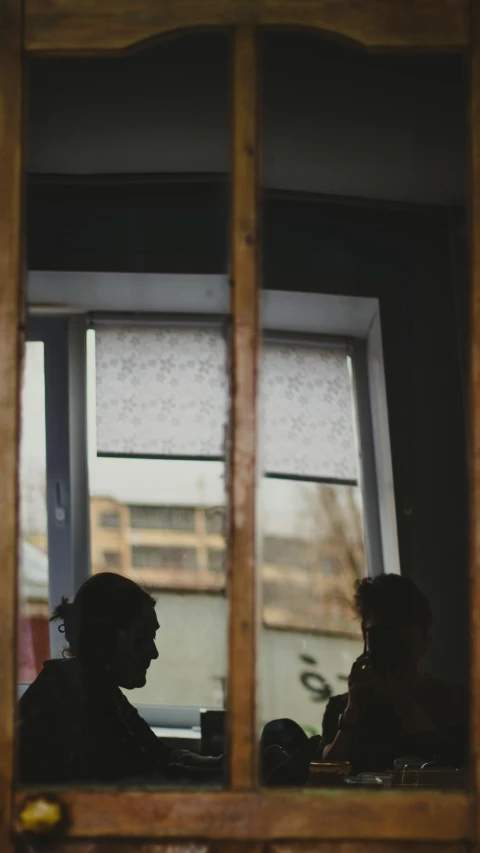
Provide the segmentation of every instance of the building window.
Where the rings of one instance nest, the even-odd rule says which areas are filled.
[[[154,568],[195,570],[197,567],[197,553],[195,548],[166,547],[144,546],[132,546],[132,566],[135,568]]]
[[[122,557],[120,551],[104,551],[102,554],[102,563],[105,568],[120,569],[122,566]]]
[[[116,529],[120,529],[120,514],[117,512],[100,512],[100,527],[105,528]]]
[[[225,551],[222,549],[208,549],[208,567],[209,571],[217,573],[223,573],[225,569]]]
[[[263,580],[262,590],[263,596],[263,607],[269,607],[274,606],[278,601],[280,597],[279,585],[277,581]]]
[[[130,505],[130,527],[137,529],[151,529],[170,530],[191,531],[195,531],[195,508],[189,507],[155,506],[141,505]]]
[[[309,557],[309,543],[300,539],[268,536],[264,540],[264,563],[283,566],[303,568],[308,567],[310,562]]]
[[[342,569],[342,565],[341,561],[337,556],[321,556],[320,561],[320,566],[323,574],[328,575],[336,575],[340,574]]]
[[[264,580],[263,585],[263,604],[265,608],[271,608],[277,610],[277,624],[295,624],[295,616],[299,609],[306,618],[305,621],[307,626],[311,617],[312,603],[312,598],[310,586],[298,583],[288,579],[284,581],[278,581]]]
[[[206,530],[208,534],[225,535],[225,512],[224,508],[206,509]]]

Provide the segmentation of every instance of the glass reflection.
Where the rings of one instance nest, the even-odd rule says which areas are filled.
[[[159,625],[155,611],[156,601],[147,591],[126,576],[107,572],[94,575],[81,586],[72,603],[64,599],[54,612],[52,619],[62,623],[66,641],[65,658],[47,661],[38,677],[21,699],[20,775],[22,782],[29,784],[56,784],[93,782],[134,784],[148,780],[158,783],[198,775],[219,774],[222,759],[203,757],[190,750],[176,748],[157,736],[120,689],[132,690],[145,687],[149,665],[160,657],[155,640]]]
[[[222,455],[227,406],[225,379],[226,344],[220,326],[213,329],[109,326],[87,333],[87,392],[92,576],[86,579],[72,598],[62,597],[50,619],[63,636],[63,657],[47,661],[20,701],[20,779],[25,784],[105,783],[173,785],[195,783],[219,785],[223,774],[224,687],[226,682],[225,545],[225,500]],[[172,359],[172,345],[178,341],[184,360]],[[153,450],[152,457],[171,454],[174,458],[145,458]],[[177,372],[171,383],[172,364]]]
[[[43,553],[44,594],[41,617],[43,634],[52,640],[28,671],[23,666],[19,734],[20,781],[27,784],[222,784],[227,646],[225,443],[228,416],[227,355],[223,326],[228,306],[227,260],[229,143],[228,86],[229,38],[222,32],[184,34],[115,60],[96,58],[33,59],[30,77],[28,215],[29,309],[41,304],[46,337],[47,431],[46,489],[40,498],[46,523],[34,543],[31,524],[27,536]],[[27,431],[36,432],[39,414],[25,397],[23,419]],[[28,500],[24,477],[22,501]],[[50,557],[47,561],[47,516]]]
[[[427,599],[411,579],[391,574],[356,581],[354,598],[356,614],[361,624],[364,645],[362,652],[352,665],[347,680],[348,691],[332,697],[326,680],[314,672],[304,673],[301,682],[312,690],[312,679],[318,678],[318,699],[330,696],[324,712],[321,733],[315,734],[288,718],[271,721],[263,729],[261,744],[262,776],[264,784],[275,786],[317,784],[374,784],[388,787],[392,784],[440,784],[460,788],[466,783],[462,770],[468,758],[468,694],[462,687],[424,672],[422,664],[431,641],[432,611]],[[317,664],[312,655],[303,655],[304,662],[310,665]]]
[[[261,672],[262,776],[264,784],[401,786],[467,787],[468,585],[468,548],[465,399],[468,292],[465,235],[466,176],[465,63],[451,55],[376,55],[299,31],[262,33],[263,340],[262,368],[264,377],[269,336],[279,333],[310,343],[308,360],[293,353],[277,372],[277,383],[284,381],[285,406],[277,405],[279,429],[273,431],[264,390],[260,395],[259,450],[263,476],[260,521],[262,603]],[[356,436],[341,418],[329,433],[341,378],[319,390],[320,367],[312,346],[323,335],[324,348],[334,335],[351,345]],[[343,437],[354,458],[353,470],[338,453]],[[334,511],[335,546],[323,514]],[[355,596],[375,598],[375,605],[355,602]],[[343,558],[340,540],[347,540],[350,559]],[[317,508],[316,532],[311,520],[312,506]],[[289,385],[293,363],[296,381]],[[457,204],[458,220],[450,213]]]

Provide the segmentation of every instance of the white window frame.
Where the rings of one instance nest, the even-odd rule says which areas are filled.
[[[386,388],[383,354],[379,300],[375,298],[267,290],[263,292],[262,325],[264,332],[285,336],[289,334],[316,336],[330,346],[337,340],[349,341],[353,368],[354,392],[360,453],[360,485],[362,493],[368,573],[373,576],[386,572],[400,574],[400,566]]]
[[[35,316],[28,318],[27,341],[42,341],[44,345],[45,381],[47,530],[48,534],[49,582],[49,613],[53,611],[63,597],[72,598],[77,588],[90,575],[89,522],[89,500],[86,431],[86,326],[84,316]],[[66,644],[55,623],[50,623],[50,648],[52,657],[60,657]]]

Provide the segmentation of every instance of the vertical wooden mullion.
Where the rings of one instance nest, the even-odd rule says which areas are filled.
[[[258,327],[259,281],[258,164],[259,160],[257,35],[254,26],[241,25],[234,28],[232,52],[232,133],[231,256],[230,260],[232,332],[231,419],[232,440],[230,463],[231,504],[229,598],[229,653],[228,698],[230,787],[234,790],[246,790],[255,787],[257,774],[256,759],[256,614],[255,539],[256,417],[257,368],[259,335]]]
[[[470,457],[470,601],[471,623],[471,713],[470,718],[471,740],[472,778],[475,802],[472,814],[474,818],[474,836],[476,849],[480,848],[480,0],[471,0],[471,69],[470,92],[470,127],[471,183],[470,191],[471,239],[470,362],[470,423],[471,427],[469,453]]]
[[[19,389],[21,353],[20,327],[22,318],[21,295],[22,264],[21,259],[22,115],[22,0],[0,0],[0,469],[1,475],[0,498],[0,752],[1,761],[0,784],[0,851],[12,850],[10,836],[14,754],[14,724],[17,688],[16,645],[18,498]]]

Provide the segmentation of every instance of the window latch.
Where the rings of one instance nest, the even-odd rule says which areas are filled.
[[[62,499],[62,491],[61,484],[58,480],[55,484],[55,497],[54,516],[55,522],[58,526],[62,526],[65,524],[67,516],[66,508]]]

